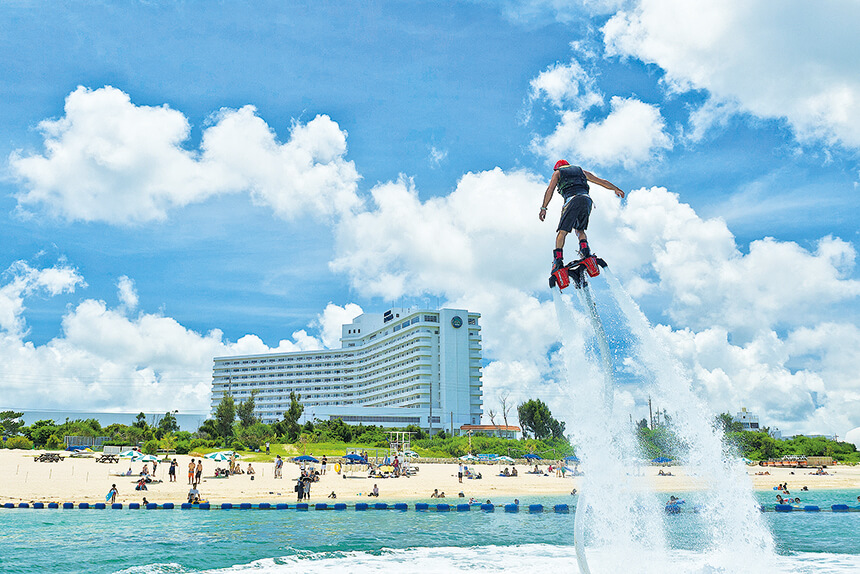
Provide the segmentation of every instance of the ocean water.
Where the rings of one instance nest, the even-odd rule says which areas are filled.
[[[545,571],[577,573],[572,537],[574,515],[483,512],[455,513],[376,511],[357,511],[231,510],[70,510],[0,509],[0,571],[5,573],[80,572],[104,573],[291,572],[422,572],[517,572],[538,567]],[[860,513],[777,514],[770,512],[762,516],[774,537],[777,553],[772,572],[825,573],[860,573]],[[700,535],[709,520],[707,514],[688,512],[664,517],[671,563],[663,556],[625,556],[625,547],[588,548],[591,572],[615,572],[618,560],[636,559],[627,572],[712,574],[728,571],[713,568],[713,553],[726,550],[708,548]],[[802,494],[803,502],[824,506],[856,500],[857,491],[823,491]],[[575,497],[522,498],[521,504],[539,502],[545,505],[575,502]],[[686,497],[685,511],[705,502],[694,493]],[[758,493],[759,501],[771,503],[772,493]]]

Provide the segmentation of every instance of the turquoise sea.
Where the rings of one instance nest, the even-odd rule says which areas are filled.
[[[72,510],[0,509],[0,571],[7,573],[78,572],[176,573],[197,572],[377,572],[408,569],[411,573],[520,571],[538,566],[555,571],[577,572],[572,544],[573,514],[508,514],[499,509],[494,512],[442,513],[414,511],[412,503],[408,512],[375,511],[215,510]],[[860,571],[860,512],[769,514],[765,518],[776,542],[780,572],[848,573]],[[664,517],[674,566],[668,572],[717,572],[698,562],[701,551],[696,533],[706,526],[707,515],[688,512]],[[860,492],[846,491],[804,493],[803,502],[829,507],[832,503],[850,503]],[[521,500],[521,505],[538,502],[548,506],[558,503],[575,503],[575,497],[546,497]],[[600,573],[600,550],[593,551],[592,570]],[[761,492],[760,501],[770,503],[773,495]],[[695,501],[695,494],[686,501],[691,508]]]

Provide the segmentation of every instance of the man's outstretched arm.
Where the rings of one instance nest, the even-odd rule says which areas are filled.
[[[610,182],[604,179],[598,177],[588,171],[584,170],[583,171],[586,177],[590,182],[600,185],[608,189],[614,190],[615,194],[623,199],[625,197],[625,193],[619,188]]]
[[[559,176],[559,172],[555,170],[543,198],[542,206],[539,213],[539,219],[544,222],[547,211],[547,208],[553,196],[555,190],[558,184]]]

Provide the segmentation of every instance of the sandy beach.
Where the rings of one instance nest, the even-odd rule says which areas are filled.
[[[179,471],[176,483],[168,482],[168,464],[159,464],[155,477],[164,482],[151,484],[145,492],[134,490],[143,463],[122,461],[118,464],[95,463],[95,458],[70,458],[54,463],[35,462],[34,457],[41,451],[1,450],[0,455],[0,502],[101,502],[114,483],[119,491],[117,502],[140,502],[144,496],[151,502],[184,502],[188,493],[187,468],[191,455],[178,455]],[[500,466],[480,464],[474,467],[484,477],[480,480],[464,479],[462,484],[458,482],[456,464],[419,463],[417,475],[408,478],[370,479],[361,473],[344,476],[336,474],[330,463],[327,473],[312,487],[311,502],[328,502],[327,496],[334,490],[338,501],[353,502],[366,499],[374,484],[378,485],[381,502],[427,500],[435,488],[456,500],[459,493],[484,501],[488,499],[497,504],[509,502],[516,498],[526,501],[531,497],[549,495],[569,495],[572,489],[579,488],[579,478],[526,474],[530,467],[518,465],[519,477],[498,477]],[[228,478],[214,478],[214,468],[227,465],[204,459],[203,483],[198,487],[202,496],[210,502],[295,502],[294,480],[299,474],[299,466],[290,462],[285,463],[283,479],[274,479],[274,463],[253,463],[256,473],[253,481],[249,475],[235,475]],[[756,490],[771,490],[778,484],[787,482],[793,495],[806,485],[810,490],[833,489],[860,489],[860,466],[837,466],[827,468],[829,475],[814,476],[809,469],[768,469],[770,476],[754,475],[766,469],[756,466],[747,468]],[[633,485],[665,493],[694,491],[701,488],[701,480],[687,474],[682,466],[647,467],[643,476],[630,476]],[[111,473],[126,472],[130,465],[135,476],[116,476]],[[673,476],[658,476],[661,469]]]

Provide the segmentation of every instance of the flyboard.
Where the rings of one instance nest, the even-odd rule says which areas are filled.
[[[573,261],[552,273],[549,279],[550,288],[557,288],[561,294],[572,282],[581,305],[587,310],[601,356],[604,376],[603,389],[603,405],[607,417],[611,415],[614,399],[614,382],[613,378],[614,368],[609,343],[587,279],[600,276],[600,270],[607,267],[606,261],[591,254],[590,256]],[[584,540],[584,518],[587,507],[584,494],[581,490],[575,511],[574,534],[574,543],[580,574],[591,574],[585,553]]]

